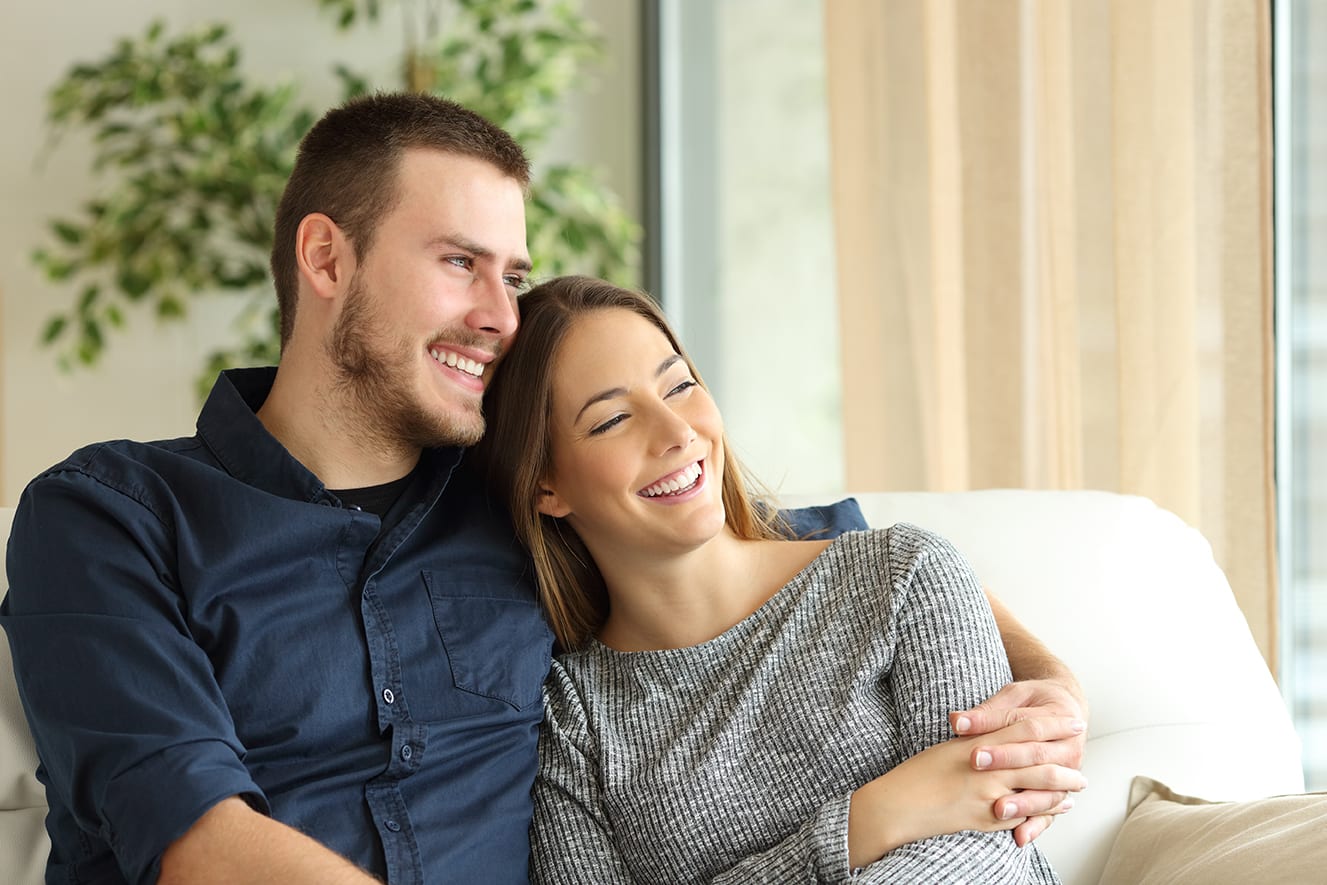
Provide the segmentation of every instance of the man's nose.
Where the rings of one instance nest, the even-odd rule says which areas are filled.
[[[515,333],[518,321],[515,296],[500,272],[476,274],[472,286],[475,302],[467,318],[469,326],[474,329],[507,338]]]

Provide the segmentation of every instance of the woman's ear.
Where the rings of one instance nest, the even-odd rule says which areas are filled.
[[[537,492],[536,508],[541,513],[556,518],[564,517],[571,513],[571,509],[561,497],[550,487],[546,485],[541,485]]]

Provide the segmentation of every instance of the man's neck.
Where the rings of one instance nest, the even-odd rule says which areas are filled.
[[[384,440],[381,435],[368,431],[368,422],[356,422],[354,406],[319,384],[288,368],[279,367],[268,397],[256,414],[269,432],[328,488],[360,488],[379,485],[399,479],[409,473],[419,461],[421,449]]]

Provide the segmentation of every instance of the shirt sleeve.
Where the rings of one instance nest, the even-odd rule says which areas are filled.
[[[892,630],[895,657],[886,685],[898,712],[902,752],[909,757],[952,737],[947,713],[971,707],[995,693],[1011,680],[1009,666],[992,613],[974,573],[959,553],[944,539],[907,525],[888,530],[891,570],[885,629]],[[1009,832],[986,833],[967,831],[916,841],[897,848],[867,868],[861,882],[930,881],[979,881],[987,884],[1057,881],[1034,847],[1019,848]]]
[[[110,487],[78,470],[63,470],[41,477],[27,488],[15,515],[7,556],[10,590],[0,610],[0,620],[9,636],[19,692],[37,748],[52,804],[66,807],[81,828],[110,846],[128,882],[155,882],[163,850],[216,802],[236,794],[266,813],[266,800],[241,761],[244,753],[206,652],[190,633],[187,604],[173,570],[178,542],[169,513],[152,512],[139,489]]]
[[[833,539],[846,532],[866,530],[869,526],[857,500],[851,497],[826,505],[810,506],[780,510],[780,515],[789,529],[789,536],[795,539]]]
[[[598,750],[572,682],[556,664],[545,690],[546,715],[539,742],[540,765],[534,788],[534,817],[532,829],[531,881],[537,885],[578,885],[589,881],[605,885],[629,885],[637,880],[636,874],[657,880],[669,871],[651,877],[649,870],[632,870],[618,848],[600,788]],[[799,828],[770,848],[748,857],[709,880],[712,885],[736,885],[753,882],[796,882],[841,883],[850,879],[847,845],[847,830],[850,793],[828,799]]]

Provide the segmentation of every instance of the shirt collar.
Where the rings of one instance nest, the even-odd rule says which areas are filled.
[[[284,497],[299,500],[316,501],[330,496],[322,482],[269,433],[256,414],[269,394],[276,375],[276,367],[225,370],[219,375],[197,419],[198,435],[227,472],[247,485]],[[465,450],[453,447],[423,452],[424,469],[436,471],[443,486]],[[436,485],[432,494],[442,491]]]

